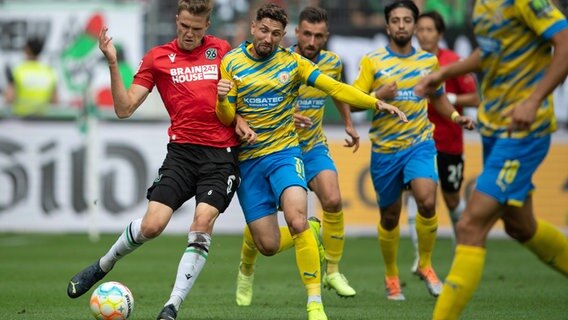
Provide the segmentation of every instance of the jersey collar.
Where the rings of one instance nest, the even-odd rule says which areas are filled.
[[[415,54],[416,53],[416,49],[413,47],[411,47],[411,52],[409,54],[405,55],[400,54],[396,53],[391,50],[390,45],[388,45],[387,44],[386,49],[390,54],[400,58],[406,58],[411,56]]]

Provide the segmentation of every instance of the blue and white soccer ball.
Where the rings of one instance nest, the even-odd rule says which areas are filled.
[[[125,320],[130,316],[133,310],[134,302],[133,296],[129,289],[124,285],[118,282],[111,281],[103,283],[97,287],[91,296],[90,301],[90,308],[95,319],[102,320]]]

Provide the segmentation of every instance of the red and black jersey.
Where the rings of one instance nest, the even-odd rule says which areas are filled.
[[[206,34],[201,44],[190,52],[180,49],[178,45],[177,39],[163,45],[152,48],[144,57],[134,78],[133,83],[151,90],[156,86],[169,115],[171,120],[171,124],[168,130],[170,142],[177,143],[188,143],[216,147],[238,146],[238,142],[234,128],[225,126],[218,120],[215,110],[217,98],[217,84],[221,75],[219,67],[222,58],[231,48],[227,41]]]
[[[428,109],[428,115],[431,122],[435,124],[434,137],[436,148],[439,151],[451,154],[463,154],[463,128],[446,117],[440,115],[430,103]],[[460,94],[477,92],[476,79],[471,73],[466,75],[450,79],[445,82],[445,92],[448,93]],[[460,57],[453,51],[439,48],[437,56],[440,66],[444,66],[459,61]],[[463,113],[463,106],[455,106],[457,112]]]

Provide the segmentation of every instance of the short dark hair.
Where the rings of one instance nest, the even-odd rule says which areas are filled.
[[[310,6],[308,6],[303,9],[300,13],[299,18],[299,23],[303,22],[301,21],[306,21],[310,23],[318,23],[323,22],[328,23],[328,15],[326,10],[322,8]]]
[[[384,13],[386,22],[388,23],[390,16],[391,11],[397,8],[406,8],[412,11],[415,22],[417,21],[419,14],[419,10],[415,3],[411,0],[396,0],[384,8]]]
[[[286,28],[288,20],[287,14],[285,10],[279,6],[273,3],[268,3],[263,6],[257,10],[256,21],[260,21],[265,18],[268,18],[272,20],[280,22],[283,26],[284,30]]]
[[[431,11],[423,13],[418,17],[418,21],[419,20],[423,18],[429,18],[433,20],[434,22],[435,27],[438,33],[444,33],[446,29],[445,23],[442,16],[436,11]]]
[[[29,38],[26,42],[26,47],[30,52],[33,56],[39,56],[43,49],[44,43],[45,42],[36,37],[32,37],[34,38]]]
[[[177,12],[178,14],[184,11],[188,11],[190,14],[198,16],[206,16],[208,19],[212,10],[212,5],[210,0],[178,0],[178,8]]]

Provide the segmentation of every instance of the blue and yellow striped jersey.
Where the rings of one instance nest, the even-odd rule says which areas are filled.
[[[324,108],[328,94],[314,87],[305,85],[301,85],[299,91],[299,95],[297,103],[301,114],[311,119],[313,124],[310,128],[303,128],[297,129],[299,135],[300,145],[304,153],[317,145],[326,143],[326,139],[323,127]],[[332,52],[322,50],[317,57],[316,62],[321,72],[340,82],[343,65],[338,55]],[[295,50],[295,46],[290,49]]]
[[[261,59],[254,58],[248,51],[253,44],[245,42],[225,55],[221,63],[221,74],[223,79],[231,79],[235,84],[227,96],[229,102],[236,105],[236,112],[242,116],[257,135],[257,141],[251,145],[240,145],[239,161],[251,159],[263,156],[292,147],[298,146],[298,135],[295,129],[293,115],[300,85],[306,83],[312,86],[320,72],[317,66],[307,59],[296,53],[281,47],[277,48],[269,57]]]
[[[567,18],[547,0],[478,0],[475,5],[473,17],[474,31],[481,50],[482,89],[483,99],[478,111],[479,129],[483,136],[506,137],[510,119],[500,115],[503,111],[528,97],[544,74],[551,60],[551,39],[555,33],[568,27]],[[518,131],[513,133],[512,138],[531,136],[537,137],[553,132],[556,128],[552,95],[542,103],[530,131]]]
[[[427,99],[414,95],[414,88],[422,76],[439,69],[439,65],[436,56],[424,51],[412,49],[410,54],[403,56],[393,53],[388,46],[369,53],[362,58],[358,75],[353,85],[357,88],[367,93],[393,82],[397,84],[397,96],[392,99],[385,99],[384,101],[397,107],[406,114],[409,121],[405,123],[400,122],[398,118],[386,113],[374,111],[372,123],[369,135],[372,142],[374,152],[390,153],[405,149],[417,143],[428,140],[433,138],[433,127],[428,118],[428,103]],[[443,87],[441,86],[437,89],[436,94],[443,94]]]

